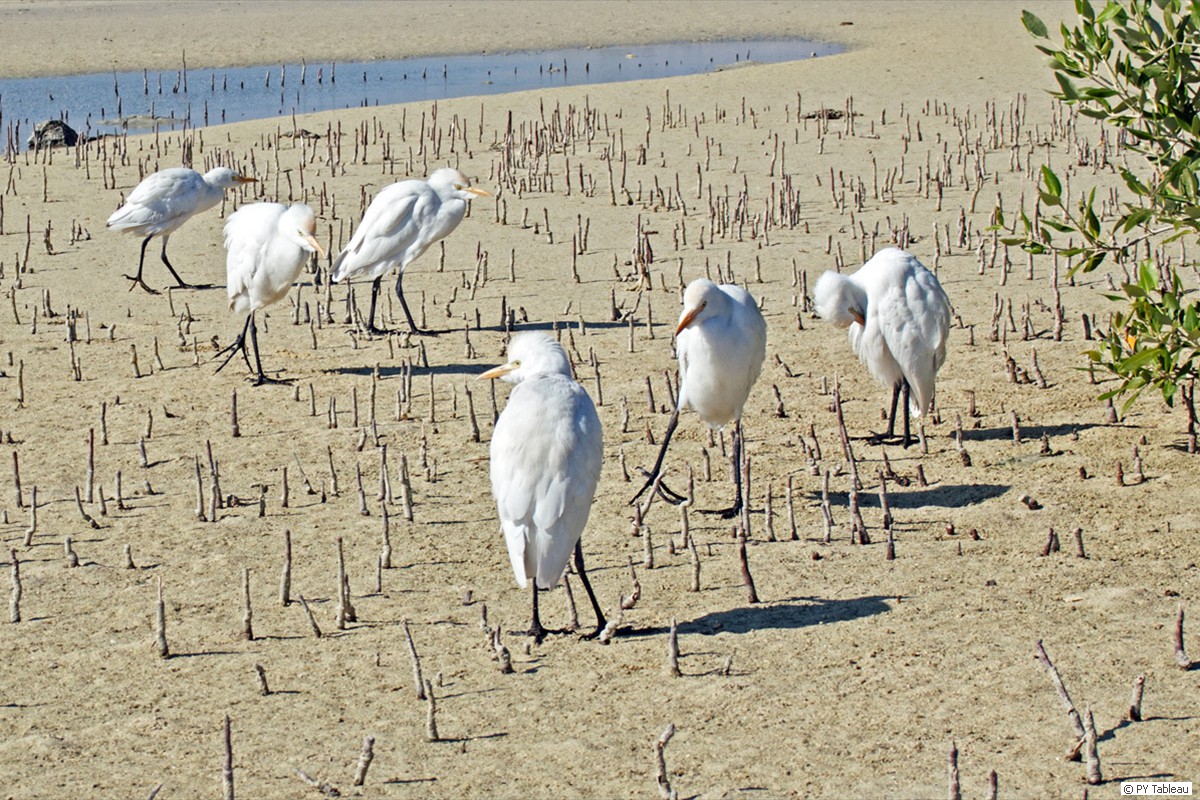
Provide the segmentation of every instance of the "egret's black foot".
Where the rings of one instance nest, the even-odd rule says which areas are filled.
[[[148,286],[140,276],[133,276],[125,275],[124,277],[131,282],[129,289],[130,292],[136,286],[141,286],[147,293],[158,295],[160,292]]]
[[[584,641],[594,640],[594,639],[598,638],[606,626],[607,622],[602,618],[598,623],[594,630],[589,633],[583,634],[580,635],[580,639]]]
[[[393,330],[376,326],[373,324],[366,325],[366,330],[370,335],[375,336],[385,337],[394,332]]]
[[[238,336],[232,344],[220,350],[214,355],[213,360],[226,356],[224,360],[217,368],[215,372],[219,373],[239,351],[242,354],[247,366],[247,369],[253,371],[253,368],[249,360],[246,348],[243,334]],[[265,375],[260,377],[265,379]]]
[[[739,516],[742,510],[742,504],[738,503],[730,507],[723,509],[701,510],[701,513],[714,515],[726,520],[735,518]]]
[[[673,505],[680,505],[687,501],[687,497],[680,494],[669,488],[660,479],[657,484],[657,494],[665,501]],[[645,492],[648,489],[655,486],[656,476],[643,468],[640,470],[647,480],[636,495],[629,501],[628,505],[633,505]]]
[[[260,374],[250,383],[254,386],[258,386],[270,384],[277,385],[291,385],[294,383],[294,379],[286,378],[273,378]]]

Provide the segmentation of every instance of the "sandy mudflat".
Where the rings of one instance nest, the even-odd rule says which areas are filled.
[[[295,770],[362,798],[656,798],[652,744],[670,722],[669,780],[682,797],[946,797],[950,742],[956,742],[964,797],[983,797],[993,769],[1003,798],[1081,797],[1084,768],[1063,758],[1073,734],[1033,647],[1041,638],[1078,706],[1094,713],[1108,798],[1122,778],[1195,780],[1199,775],[1200,672],[1175,668],[1170,639],[1177,606],[1200,597],[1196,459],[1181,450],[1184,419],[1149,396],[1112,424],[1083,366],[1083,314],[1108,315],[1103,293],[1122,273],[1057,278],[1065,324],[1055,337],[1053,261],[994,249],[986,226],[999,201],[1009,215],[1035,193],[1030,174],[1048,157],[1077,191],[1114,178],[1095,158],[1096,129],[1052,124],[1051,79],[1009,3],[0,3],[0,73],[13,75],[116,69],[195,67],[733,36],[800,35],[848,45],[841,56],[699,76],[310,115],[296,121],[321,140],[278,138],[278,120],[115,141],[0,165],[6,184],[0,228],[0,533],[7,590],[10,549],[20,561],[22,622],[0,626],[0,794],[13,798],[101,798],[214,796],[221,791],[222,719],[230,715],[238,797],[321,797]],[[501,358],[501,304],[532,324],[556,323],[605,424],[605,470],[584,542],[594,584],[609,614],[632,589],[631,562],[642,592],[610,646],[560,634],[535,647],[507,632],[528,625],[528,597],[513,582],[486,481],[492,400],[474,376]],[[314,286],[312,275],[260,324],[264,363],[296,385],[251,387],[237,363],[215,376],[211,356],[241,325],[226,312],[221,217],[249,199],[304,199],[320,212],[319,237],[336,252],[380,186],[450,163],[497,193],[409,271],[405,287],[438,337],[367,338],[348,321],[347,287]],[[654,568],[631,529],[629,472],[652,461],[665,425],[679,280],[728,270],[762,301],[769,328],[767,363],[745,411],[754,511],[748,559],[762,603],[748,604],[728,524],[693,511],[702,590],[694,593],[677,510],[657,502],[648,513]],[[870,545],[850,544],[849,479],[828,391],[839,380],[851,434],[877,429],[889,392],[869,379],[841,333],[805,312],[800,289],[841,258],[850,269],[905,228],[915,255],[937,270],[957,315],[924,452],[854,440]],[[196,167],[221,161],[255,173],[261,182],[177,232],[169,250],[183,277],[212,287],[155,296],[127,288],[139,242],[104,230],[104,220],[146,172],[179,164],[189,148]],[[722,449],[686,414],[668,462],[676,485],[693,469],[700,509],[729,502]],[[426,741],[426,704],[415,697],[401,620],[406,618],[437,697],[438,742]],[[342,538],[357,621],[335,630],[336,540]],[[315,639],[300,604],[279,604],[284,530],[293,541],[292,597],[305,596],[325,636]],[[653,246],[652,287],[639,293],[631,264],[639,218]],[[512,652],[515,674],[500,674],[480,625],[484,605]],[[211,449],[225,506],[197,519],[197,463],[209,497]],[[886,561],[877,476],[887,470],[897,559]],[[89,432],[96,435],[92,529],[75,506],[75,486],[86,491]],[[155,654],[152,621],[161,578],[172,658]],[[242,639],[242,569],[250,568],[255,640]],[[1124,722],[1134,677],[1147,674],[1143,723]],[[363,787],[351,785],[363,737],[375,736],[375,759]],[[667,628],[679,622],[682,678],[666,674]],[[566,598],[561,588],[542,597],[546,624],[567,624]],[[404,521],[398,490],[403,455],[415,495],[414,522]],[[822,474],[830,473],[833,542],[825,544],[820,505]],[[386,506],[394,564],[375,587]],[[1072,13],[1071,3],[1030,3],[1050,23]],[[151,244],[146,277],[157,288],[170,281]],[[856,116],[821,123],[802,114],[851,106]],[[393,497],[379,500],[382,443]],[[25,545],[34,486],[39,506],[31,546]],[[80,566],[67,568],[63,539],[70,536]],[[254,665],[263,666],[272,694],[260,695]],[[970,467],[952,438],[960,419]],[[1040,556],[1052,528],[1063,549]],[[1075,555],[1074,529],[1081,528],[1087,559]],[[7,475],[15,453],[21,498]],[[229,423],[236,391],[241,436]],[[482,432],[473,442],[469,402]],[[577,586],[581,624],[591,620]]]

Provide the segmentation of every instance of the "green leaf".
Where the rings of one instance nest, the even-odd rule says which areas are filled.
[[[1158,360],[1163,352],[1162,348],[1156,347],[1142,350],[1127,358],[1122,360],[1116,365],[1117,369],[1120,374],[1130,374],[1149,364]]]
[[[1021,19],[1023,25],[1028,32],[1036,38],[1048,39],[1048,32],[1046,26],[1036,15],[1027,10],[1023,10]]]
[[[1046,192],[1057,197],[1061,197],[1062,191],[1062,186],[1056,174],[1047,166],[1043,165],[1041,168],[1041,175],[1046,187]]]

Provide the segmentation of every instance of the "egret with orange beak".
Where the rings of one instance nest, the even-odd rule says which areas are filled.
[[[227,354],[217,373],[240,351],[252,371],[246,347],[247,335],[253,344],[257,374],[256,385],[287,382],[282,380],[269,378],[264,374],[260,358],[255,317],[257,310],[277,302],[285,297],[312,253],[324,254],[324,250],[315,238],[315,214],[306,204],[295,204],[289,207],[276,203],[256,203],[242,207],[230,217],[224,230],[227,253],[227,288],[230,311],[247,315],[242,331],[233,343],[218,353],[217,357]]]
[[[490,480],[516,581],[522,588],[532,583],[532,624],[529,633],[539,642],[547,633],[538,616],[538,589],[552,589],[562,578],[572,553],[578,575],[590,599],[598,623],[591,636],[595,636],[605,627],[605,620],[585,571],[581,539],[598,483],[603,457],[601,424],[593,403],[582,386],[572,378],[571,365],[561,345],[546,332],[530,331],[514,334],[507,349],[508,362],[480,374],[479,379],[500,379],[516,384],[495,426],[490,446]]]
[[[904,423],[903,448],[911,443],[910,412],[919,417],[927,413],[933,403],[936,375],[946,358],[946,344],[950,323],[950,303],[936,276],[908,252],[894,247],[881,250],[850,276],[828,271],[817,280],[813,294],[818,315],[838,327],[848,329],[852,349],[879,383],[894,388],[886,435],[872,437],[879,440],[893,438],[899,395],[904,394]]]
[[[452,233],[464,218],[469,201],[476,196],[492,196],[488,191],[471,186],[464,173],[452,168],[442,168],[433,172],[427,180],[414,179],[397,182],[380,191],[369,205],[352,239],[335,260],[332,278],[335,283],[361,274],[373,279],[368,327],[372,333],[387,333],[375,325],[376,304],[383,276],[394,267],[399,267],[396,291],[412,333],[427,333],[418,328],[408,307],[402,289],[403,272],[411,262],[418,258],[432,245]]]
[[[686,499],[663,485],[660,476],[665,455],[683,409],[691,408],[712,428],[721,429],[732,421],[732,471],[736,492],[733,506],[718,512],[727,519],[740,513],[743,501],[742,484],[742,417],[744,404],[761,371],[765,355],[766,323],[754,299],[747,291],[735,285],[718,285],[706,279],[696,279],[688,285],[683,296],[683,311],[677,326],[675,343],[679,367],[679,387],[677,405],[670,418],[657,460],[644,485],[631,502],[635,501],[649,488],[657,484],[660,496],[677,505]]]
[[[162,170],[147,177],[130,193],[125,203],[108,218],[106,227],[119,231],[126,231],[145,236],[141,248],[138,271],[135,276],[124,276],[131,281],[130,289],[137,284],[150,293],[158,293],[146,284],[142,277],[146,249],[150,239],[157,235],[162,237],[161,259],[181,288],[192,288],[181,279],[168,259],[166,249],[170,235],[192,217],[219,204],[223,198],[225,189],[257,180],[238,174],[226,167],[218,167],[202,175],[191,169],[179,167]]]

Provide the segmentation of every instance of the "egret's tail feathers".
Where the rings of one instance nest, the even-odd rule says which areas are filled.
[[[346,260],[348,251],[344,250],[337,256],[334,262],[331,277],[332,281],[336,283],[344,279],[345,275],[342,268],[346,266]]]

